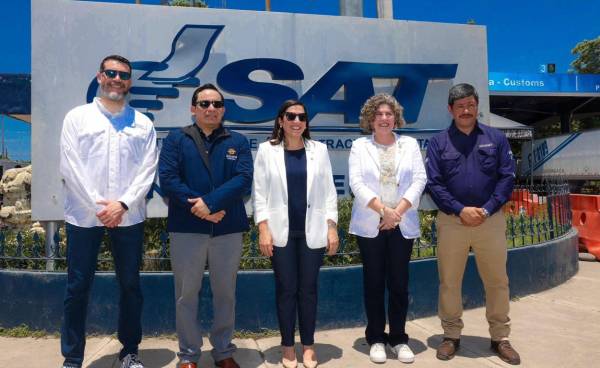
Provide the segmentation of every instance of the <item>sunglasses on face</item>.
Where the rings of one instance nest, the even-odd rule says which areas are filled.
[[[130,80],[131,76],[131,72],[120,71],[108,69],[103,71],[103,74],[110,79],[115,79],[118,75],[121,80],[125,81]]]
[[[296,119],[297,117],[300,122],[306,122],[307,120],[307,114],[305,113],[300,113],[298,114],[290,112],[285,112],[284,117],[285,115],[286,120],[291,121],[297,120]]]
[[[215,108],[218,109],[223,107],[224,106],[224,102],[219,100],[212,101],[208,100],[201,100],[196,103],[196,106],[201,108],[206,109],[211,105]]]

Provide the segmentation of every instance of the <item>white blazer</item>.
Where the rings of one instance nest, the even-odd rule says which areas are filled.
[[[274,246],[284,247],[288,242],[289,229],[287,180],[283,144],[273,145],[267,141],[259,145],[254,164],[253,189],[253,200],[255,224],[267,220],[268,226],[273,238]],[[305,140],[307,168],[307,206],[305,227],[307,246],[313,249],[327,246],[328,220],[338,222],[337,201],[337,193],[334,185],[331,165],[326,146],[319,142],[311,140]]]
[[[355,197],[353,204],[349,232],[362,237],[373,238],[377,236],[379,232],[380,214],[368,207],[368,203],[374,198],[380,198],[380,175],[379,154],[372,136],[357,139],[353,143],[349,158],[349,177],[350,187]],[[395,134],[397,147],[395,160],[397,167],[397,202],[404,198],[410,202],[411,206],[403,216],[399,226],[402,234],[407,239],[416,238],[420,236],[418,209],[420,197],[426,184],[426,176],[421,153],[418,143],[414,138]]]

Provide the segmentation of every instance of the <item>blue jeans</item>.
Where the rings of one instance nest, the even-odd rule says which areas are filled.
[[[311,249],[307,247],[304,231],[298,232],[290,231],[288,242],[285,247],[273,246],[273,255],[271,259],[275,275],[277,311],[283,346],[293,346],[296,317],[296,312],[298,316],[299,328],[301,343],[306,346],[314,345],[314,334],[316,322],[318,278],[320,266],[322,265],[325,248]]]
[[[118,323],[118,339],[124,345],[119,355],[120,360],[129,353],[137,354],[138,346],[141,341],[142,332],[141,327],[141,317],[143,298],[141,293],[139,272],[143,246],[143,223],[125,227],[110,228],[100,227],[85,228],[66,223],[68,280],[65,293],[63,323],[61,330],[61,350],[66,362],[76,365],[81,366],[84,356],[86,319],[89,296],[94,277],[100,245],[106,230],[110,239],[110,247],[114,260],[116,276],[120,290],[119,316]]]

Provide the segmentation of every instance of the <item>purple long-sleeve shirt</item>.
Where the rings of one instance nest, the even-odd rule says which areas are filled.
[[[502,205],[508,201],[514,187],[515,169],[514,161],[507,138],[502,132],[494,128],[478,123],[470,134],[466,135],[458,129],[453,122],[448,129],[436,135],[431,139],[427,150],[426,167],[428,179],[427,188],[438,208],[447,214],[459,215],[465,206],[485,208],[491,215],[500,209]]]

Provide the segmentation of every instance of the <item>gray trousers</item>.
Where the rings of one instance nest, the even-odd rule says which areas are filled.
[[[171,263],[174,275],[176,307],[176,327],[179,343],[178,358],[183,362],[197,362],[200,356],[202,344],[202,337],[198,318],[199,298],[205,266],[208,260],[210,282],[213,298],[213,306],[214,318],[209,340],[213,347],[212,354],[214,360],[219,361],[232,356],[236,346],[230,342],[233,335],[235,319],[235,299],[236,279],[240,261],[242,248],[242,233],[236,233],[213,237],[205,234],[185,233],[170,233],[170,241]]]

